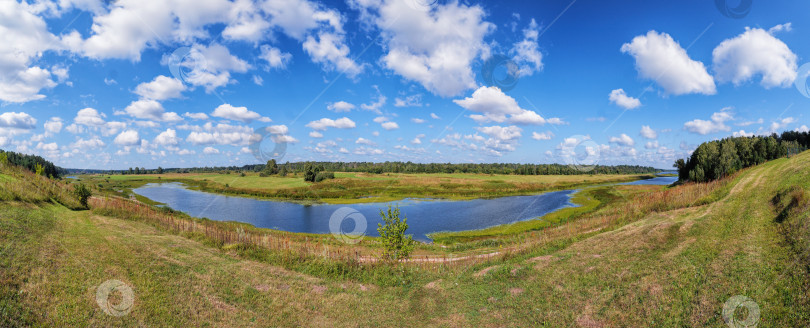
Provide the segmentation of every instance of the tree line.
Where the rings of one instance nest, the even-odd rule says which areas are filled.
[[[678,169],[679,181],[707,182],[722,178],[730,175],[741,169],[760,164],[767,161],[796,154],[807,149],[810,145],[810,134],[806,132],[788,131],[778,135],[774,133],[770,136],[733,137],[701,143],[687,160],[678,159],[673,166]]]
[[[308,165],[321,172],[348,172],[382,174],[387,173],[455,173],[498,174],[513,175],[581,175],[604,174],[648,174],[662,171],[653,167],[634,165],[623,165],[609,166],[597,165],[591,170],[579,170],[575,167],[562,164],[534,164],[494,163],[472,164],[393,162],[288,162],[281,164],[271,160],[272,164],[253,164],[237,166],[201,167],[179,168],[164,168],[159,172],[172,173],[212,173],[255,172],[267,175],[306,174]],[[122,170],[108,171],[112,174],[157,174],[159,170],[153,169],[137,168],[137,171]]]
[[[18,166],[23,167],[31,171],[44,176],[57,179],[67,172],[66,170],[55,165],[51,162],[39,156],[0,150],[0,160]]]

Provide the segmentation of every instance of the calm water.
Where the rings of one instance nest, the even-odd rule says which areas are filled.
[[[540,195],[505,197],[494,199],[480,199],[465,201],[454,201],[409,199],[387,203],[376,203],[341,205],[322,204],[316,205],[304,205],[286,202],[227,196],[186,189],[181,183],[165,183],[155,184],[151,183],[132,191],[138,194],[165,204],[173,209],[181,211],[195,217],[204,217],[214,220],[223,220],[245,222],[258,227],[297,232],[320,233],[330,233],[330,218],[341,208],[348,207],[353,210],[344,210],[336,215],[336,222],[340,222],[340,229],[345,233],[355,231],[355,211],[363,215],[367,223],[366,235],[377,236],[377,224],[382,222],[378,211],[390,205],[399,205],[402,214],[408,218],[409,227],[408,232],[414,235],[414,239],[428,241],[426,234],[433,232],[473,230],[535,218],[565,207],[577,206],[569,201],[576,190],[551,192]]]
[[[186,189],[184,185],[177,183],[151,183],[132,191],[138,194],[159,202],[195,217],[205,217],[213,220],[246,222],[258,227],[295,232],[320,233],[330,233],[330,219],[339,224],[341,232],[363,231],[362,222],[356,227],[360,213],[367,223],[365,235],[377,236],[377,223],[383,223],[378,212],[390,205],[399,205],[402,214],[408,218],[409,231],[417,240],[430,241],[426,235],[433,232],[474,230],[536,218],[565,207],[578,206],[569,201],[576,190],[567,190],[529,196],[519,196],[461,201],[410,199],[395,202],[342,205],[321,204],[315,205],[303,205],[295,203],[228,196]],[[667,185],[677,181],[676,177],[660,177],[623,183],[633,185]]]

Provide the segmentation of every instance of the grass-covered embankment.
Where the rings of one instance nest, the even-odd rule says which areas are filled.
[[[115,212],[69,210],[56,203],[0,202],[2,292],[0,296],[0,312],[15,322],[35,326],[419,326],[577,326],[723,326],[722,305],[733,295],[744,295],[757,304],[760,314],[759,327],[802,327],[810,325],[806,255],[808,235],[806,190],[810,189],[810,152],[788,159],[780,159],[744,170],[721,181],[664,188],[647,186],[616,186],[612,193],[619,197],[588,213],[539,230],[455,244],[446,249],[477,248],[489,239],[502,243],[503,248],[484,260],[446,264],[413,263],[385,266],[374,263],[359,263],[346,273],[341,273],[339,259],[331,259],[330,251],[375,250],[373,245],[352,246],[293,234],[288,241],[297,245],[328,246],[328,250],[294,265],[285,265],[280,249],[247,247],[235,225],[211,225],[222,234],[222,244],[205,240],[216,236],[173,232],[171,227]],[[130,313],[120,317],[107,316],[96,304],[95,288],[107,279],[121,280],[132,288],[135,301]],[[241,226],[247,232],[273,234],[273,232]],[[440,255],[441,247],[420,250]]]

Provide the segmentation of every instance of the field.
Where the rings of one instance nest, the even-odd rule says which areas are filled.
[[[780,159],[750,168],[718,182],[671,187],[641,186],[611,186],[591,195],[601,203],[548,225],[476,236],[457,236],[451,246],[421,245],[414,260],[393,265],[372,261],[379,247],[373,238],[356,245],[344,245],[327,236],[299,235],[195,219],[115,198],[94,198],[91,211],[73,211],[58,203],[4,197],[0,210],[0,287],[0,326],[30,325],[67,326],[386,326],[491,327],[724,326],[723,304],[739,294],[750,299],[748,313],[759,313],[758,327],[797,327],[810,325],[810,256],[810,225],[806,219],[810,211],[810,151],[788,159]],[[134,301],[123,316],[109,316],[97,305],[97,286],[114,278],[130,286]],[[120,305],[127,295],[113,295],[109,302]],[[746,319],[746,311],[736,311],[737,320]]]
[[[166,182],[171,181],[182,182],[194,189],[211,192],[261,198],[278,199],[297,201],[317,201],[333,203],[385,202],[409,197],[422,198],[469,199],[540,193],[549,191],[574,188],[598,184],[630,181],[652,177],[648,175],[573,175],[539,176],[465,174],[397,174],[335,173],[336,179],[313,183],[303,181],[303,177],[292,175],[286,177],[274,176],[263,177],[251,172],[242,177],[239,173],[181,174],[176,173],[156,175],[93,175],[81,176],[80,179],[98,187],[105,192],[122,196],[132,195],[131,190],[150,182]]]

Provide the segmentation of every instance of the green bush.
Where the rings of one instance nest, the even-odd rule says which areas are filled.
[[[89,209],[88,202],[89,197],[93,194],[92,193],[89,188],[88,188],[83,184],[79,183],[74,185],[74,192],[76,196],[79,200],[81,204],[85,209]]]
[[[379,210],[385,224],[378,224],[378,231],[383,244],[383,249],[382,258],[385,260],[397,261],[403,259],[407,259],[414,248],[414,242],[411,235],[404,234],[408,228],[407,220],[406,216],[400,219],[400,211],[398,207],[393,208],[389,205],[387,211]]]
[[[330,172],[320,172],[315,175],[314,182],[320,182],[327,179],[333,179],[335,178],[334,173]]]

